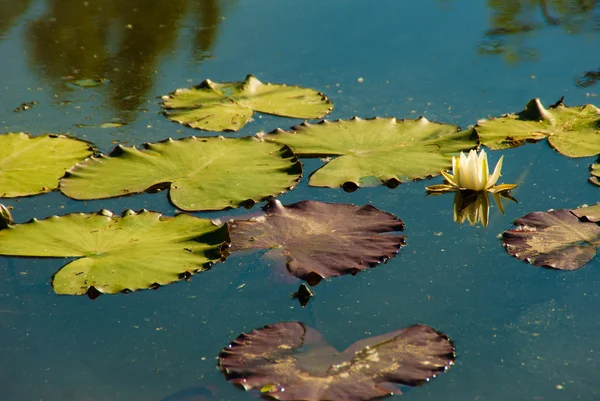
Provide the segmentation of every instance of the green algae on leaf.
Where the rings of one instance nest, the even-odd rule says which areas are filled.
[[[170,119],[193,128],[214,131],[236,131],[243,127],[250,119],[254,111],[269,114],[287,117],[307,119],[321,118],[332,110],[332,103],[321,93],[311,89],[281,84],[263,83],[253,76],[249,74],[243,82],[236,82],[216,83],[208,79],[196,86],[191,88],[178,89],[170,95],[163,96],[163,105],[165,109],[165,116]]]
[[[0,135],[0,198],[8,198],[40,194],[51,191],[57,188],[60,179],[70,167],[94,153],[89,143],[62,135],[54,135],[48,134],[34,137],[24,133],[7,133]]]
[[[360,207],[348,204],[338,204],[313,201],[304,201],[284,206],[277,200],[273,200],[265,206],[263,215],[245,220],[237,219],[228,223],[231,240],[231,252],[250,249],[269,249],[269,252],[281,255],[288,272],[292,275],[307,281],[311,285],[317,285],[322,278],[353,274],[379,264],[395,256],[405,241],[405,237],[391,233],[404,230],[404,223],[394,215],[381,211],[370,205]]]
[[[510,148],[520,146],[528,142],[533,142],[541,140],[547,137],[550,145],[556,150],[562,154],[572,158],[593,156],[600,153],[600,109],[593,105],[589,104],[582,106],[567,107],[561,100],[547,109],[544,108],[539,99],[535,98],[531,100],[521,112],[514,114],[507,114],[500,117],[487,120],[480,120],[474,128],[478,135],[482,144],[494,150]]]
[[[75,258],[54,275],[52,282],[55,292],[59,294],[84,295],[112,294],[122,292],[150,288],[168,284],[209,268],[211,263],[223,260],[222,247],[228,239],[227,228],[216,226],[209,220],[182,214],[172,217],[163,216],[159,213],[143,210],[137,213],[127,209],[120,217],[104,210],[93,214],[74,213],[62,216],[53,216],[43,220],[33,220],[25,224],[11,225],[0,231],[0,255],[14,256]]]
[[[161,142],[144,144],[144,150],[118,145],[110,155],[89,158],[73,167],[61,181],[60,190],[69,197],[80,200],[108,198],[154,190],[169,188],[169,198],[176,207],[186,211],[217,210],[237,207],[278,195],[295,186],[302,174],[301,164],[287,146],[261,142],[251,137],[226,139],[221,137],[211,137],[203,138],[192,137],[179,140],[169,139]]]
[[[545,212],[534,212],[515,220],[514,224],[519,227],[504,232],[502,236],[503,244],[510,255],[534,265],[562,270],[576,270],[582,267],[596,255],[596,247],[600,246],[600,227],[594,221],[600,217],[600,211],[598,207],[587,207],[573,210],[564,209]]]
[[[455,359],[455,348],[447,336],[426,325],[415,325],[399,330],[357,341],[342,352],[329,345],[318,331],[300,322],[279,322],[242,334],[222,350],[219,356],[219,366],[229,381],[241,386],[246,390],[259,389],[263,395],[279,400],[338,401],[365,401],[402,393],[396,385],[415,386],[422,385],[449,369]]]
[[[289,145],[300,158],[337,156],[311,175],[309,185],[321,187],[351,187],[370,186],[383,183],[392,187],[406,180],[414,180],[439,175],[441,170],[445,170],[451,167],[451,155],[478,146],[475,136],[471,130],[459,132],[459,128],[453,125],[431,122],[423,117],[415,120],[397,120],[393,118],[375,118],[366,120],[355,117],[351,120],[323,121],[317,124],[304,123],[291,128],[294,132],[277,130],[267,135],[259,135],[265,141]]]

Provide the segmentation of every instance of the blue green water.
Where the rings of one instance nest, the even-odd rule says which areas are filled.
[[[402,397],[408,400],[600,400],[600,296],[600,265],[596,259],[577,272],[561,272],[532,267],[507,255],[497,237],[515,219],[531,211],[575,207],[600,201],[597,188],[587,183],[588,167],[595,158],[569,159],[556,153],[543,142],[503,152],[490,152],[491,165],[504,153],[503,182],[520,184],[513,192],[520,204],[507,203],[505,216],[493,207],[488,228],[453,223],[452,196],[426,197],[424,187],[441,179],[403,184],[396,188],[363,188],[353,193],[307,187],[307,179],[279,199],[285,204],[307,199],[373,205],[398,216],[406,223],[407,247],[385,265],[357,275],[332,279],[315,287],[316,296],[304,310],[288,297],[298,285],[272,278],[268,262],[254,254],[230,257],[226,262],[183,282],[150,291],[91,299],[54,295],[48,280],[66,261],[0,257],[0,399],[8,401],[143,401],[211,399],[220,400],[256,399],[229,384],[215,367],[218,351],[241,332],[279,321],[300,320],[320,330],[331,344],[341,349],[359,339],[422,322],[448,334],[457,344],[457,363],[446,374]],[[599,103],[600,83],[584,87],[575,85],[582,73],[600,68],[600,5],[592,1],[547,1],[509,1],[504,2],[438,1],[291,1],[257,0],[148,2],[143,0],[47,1],[0,2],[0,123],[3,132],[64,132],[92,142],[106,153],[117,143],[133,144],[202,134],[167,121],[160,113],[158,96],[209,78],[216,82],[242,80],[249,72],[266,82],[295,84],[323,91],[336,105],[328,119],[382,116],[413,118],[421,116],[466,127],[487,116],[520,110],[531,98],[538,97],[548,106],[564,95],[567,105]],[[55,193],[20,199],[4,199],[18,222],[65,213],[148,208],[167,214],[176,213],[163,193],[80,203]],[[253,122],[232,136],[243,136],[297,124],[297,120],[258,115]],[[69,85],[69,78],[108,78],[111,82],[91,89]],[[127,123],[123,127],[110,129],[77,127],[110,122]],[[28,101],[38,101],[36,108],[16,113],[12,109]],[[305,162],[307,175],[321,164],[317,159]],[[224,213],[197,213],[214,219]],[[238,210],[225,213],[230,216],[248,212]]]

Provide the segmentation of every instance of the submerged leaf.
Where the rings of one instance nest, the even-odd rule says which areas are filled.
[[[42,220],[33,220],[25,224],[13,225],[0,231],[0,254],[12,256],[53,257],[77,257],[54,275],[52,284],[56,293],[79,295],[98,293],[115,293],[138,290],[168,284],[208,268],[210,263],[222,260],[221,246],[228,238],[226,227],[216,227],[208,220],[182,214],[170,218],[159,213],[144,210],[138,213],[126,210],[122,216],[115,216],[111,212],[105,210],[92,214],[75,213],[63,216],[55,216]]]
[[[357,187],[374,185],[382,183],[393,186],[403,181],[421,179],[432,176],[439,175],[441,170],[445,170],[451,167],[451,155],[457,152],[474,148],[477,142],[471,130],[459,132],[459,127],[431,122],[423,117],[415,120],[402,120],[398,121],[394,118],[377,118],[365,120],[356,117],[350,120],[326,121],[314,125],[306,123],[293,127],[293,132],[278,130],[261,137],[266,141],[289,145],[299,157],[315,157],[338,156],[311,175],[310,185],[324,187],[338,187],[351,184]]]
[[[219,364],[229,381],[243,386],[245,390],[257,389],[269,396],[279,400],[338,401],[357,401],[370,400],[401,393],[396,384],[411,386],[421,385],[448,369],[453,364],[455,357],[454,346],[447,336],[426,325],[415,325],[396,331],[358,341],[341,353],[326,343],[318,331],[299,322],[282,322],[269,325],[240,336],[219,354]]]
[[[535,98],[528,103],[523,111],[516,114],[508,114],[488,120],[480,120],[474,128],[480,138],[482,144],[492,149],[503,149],[520,146],[528,142],[534,142],[548,137],[548,141],[553,148],[562,154],[571,157],[584,157],[593,156],[600,153],[600,109],[590,104],[582,106],[568,107],[561,100],[547,109],[544,108],[539,99]]]
[[[145,144],[143,150],[120,145],[108,156],[90,158],[72,168],[60,184],[60,190],[69,197],[80,200],[109,198],[151,190],[169,188],[169,198],[176,207],[187,211],[214,210],[241,206],[250,201],[260,201],[271,196],[276,196],[295,186],[302,174],[301,164],[289,149],[275,144],[263,143],[249,137],[229,139],[217,137],[199,138],[191,137],[179,140],[168,139],[164,142]]]
[[[563,209],[544,212],[534,212],[520,218],[513,223],[519,227],[504,232],[502,238],[503,243],[509,254],[534,265],[564,270],[577,270],[591,260],[596,254],[596,247],[600,245],[600,228],[597,224],[587,221],[581,221],[578,216],[584,216],[588,212],[597,214],[597,209],[591,210],[576,209],[572,210]]]
[[[59,180],[71,166],[89,156],[93,153],[89,143],[74,138],[70,138],[62,135],[44,135],[36,137],[32,137],[24,133],[9,133],[0,135],[0,196],[5,198],[34,195],[51,191],[57,188]]]
[[[243,127],[251,117],[254,111],[287,117],[307,119],[321,118],[332,110],[332,104],[323,94],[314,90],[290,85],[264,83],[249,74],[244,82],[235,82],[217,83],[207,80],[192,88],[180,89],[169,95],[163,97],[166,117],[172,120],[191,127],[213,131],[236,131]]]
[[[264,210],[264,215],[246,220],[234,220],[228,223],[231,240],[231,251],[251,249],[267,249],[282,255],[289,273],[306,281],[314,286],[323,278],[355,273],[377,265],[396,255],[405,240],[405,236],[395,235],[379,235],[404,230],[404,225],[401,220],[391,214],[383,212],[370,205],[360,207],[347,204],[336,204],[313,201],[304,201],[285,206],[276,200],[268,203]]]

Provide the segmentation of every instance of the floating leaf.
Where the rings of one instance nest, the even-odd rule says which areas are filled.
[[[451,154],[476,147],[477,143],[471,130],[458,132],[459,128],[452,125],[431,122],[423,117],[415,120],[402,120],[398,121],[394,118],[377,118],[365,120],[356,117],[350,120],[324,121],[314,125],[306,123],[293,127],[294,133],[277,130],[261,137],[266,141],[289,145],[299,157],[314,157],[339,156],[312,174],[309,185],[324,187],[349,187],[370,186],[382,183],[392,186],[406,180],[420,179],[440,174],[440,170],[445,170],[451,167]]]
[[[587,212],[597,214],[597,208],[590,210],[579,209],[571,210],[564,209],[545,212],[534,212],[520,218],[513,223],[519,227],[504,232],[502,238],[503,243],[509,254],[534,265],[564,270],[577,270],[591,260],[596,254],[596,246],[600,246],[600,227],[593,222],[581,221],[578,215],[584,216]]]
[[[282,255],[289,273],[306,281],[315,286],[322,278],[352,274],[376,265],[396,255],[405,240],[405,236],[393,235],[379,235],[405,229],[400,219],[391,214],[383,212],[370,205],[360,207],[347,204],[336,204],[313,201],[304,201],[285,206],[276,200],[268,203],[264,209],[264,215],[246,220],[235,220],[228,223],[231,240],[231,251],[251,249],[268,249]]]
[[[126,210],[121,217],[106,211],[90,214],[77,213],[40,220],[35,219],[27,223],[11,226],[0,231],[0,254],[12,256],[55,257],[76,257],[53,276],[53,286],[56,293],[77,295],[107,293],[111,294],[165,285],[208,268],[211,262],[222,260],[221,246],[228,239],[226,227],[216,227],[208,220],[182,214],[170,218],[154,212],[144,210],[138,213]]]
[[[29,110],[37,106],[39,102],[35,101],[28,101],[30,102],[26,102],[22,103],[14,109],[13,108],[13,112],[20,112]]]
[[[168,139],[162,142],[145,144],[143,150],[120,145],[108,156],[90,158],[72,168],[60,184],[60,190],[69,197],[81,200],[116,197],[151,190],[170,189],[169,198],[176,207],[189,211],[221,209],[240,206],[250,201],[259,201],[271,196],[278,195],[293,187],[299,180],[302,172],[301,165],[289,148],[274,144],[263,143],[251,138],[226,139],[221,137],[198,138],[192,137],[179,140]]]
[[[326,343],[318,331],[299,322],[280,322],[241,335],[219,354],[219,364],[229,381],[243,386],[245,390],[258,389],[265,394],[278,400],[339,401],[355,401],[370,400],[401,393],[396,384],[411,386],[421,385],[448,369],[456,359],[454,346],[447,336],[426,325],[415,325],[396,331],[358,341],[341,353]]]
[[[488,120],[480,120],[474,128],[480,138],[482,144],[492,149],[503,149],[520,146],[527,142],[534,142],[548,137],[548,141],[553,148],[562,154],[571,157],[584,157],[593,156],[600,153],[600,109],[590,104],[582,106],[568,107],[564,105],[563,99],[545,110],[539,99],[535,98],[528,103],[522,112],[515,114],[508,114]]]
[[[600,186],[600,163],[598,163],[590,166],[591,173],[590,182],[591,182],[596,185]]]
[[[0,197],[15,197],[33,195],[48,192],[58,187],[59,180],[71,166],[89,156],[93,153],[89,143],[61,135],[44,135],[36,137],[32,137],[24,133],[9,133],[0,135]]]
[[[287,117],[307,119],[321,118],[332,110],[332,104],[323,94],[314,90],[295,86],[290,86],[279,84],[264,84],[251,74],[242,82],[217,83],[207,80],[192,88],[178,89],[173,93],[163,97],[166,117],[170,119],[193,128],[215,131],[236,131],[243,127],[251,117],[254,111]]]
[[[74,85],[79,87],[86,88],[97,87],[105,84],[110,82],[110,80],[105,78],[87,78],[85,79],[71,79],[69,82]]]
[[[576,209],[571,210],[572,213],[581,219],[592,222],[600,222],[600,204],[595,204],[597,205],[581,207]]]

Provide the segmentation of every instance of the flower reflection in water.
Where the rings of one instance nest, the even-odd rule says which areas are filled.
[[[454,203],[454,221],[462,225],[467,219],[472,226],[480,222],[485,227],[487,227],[489,218],[489,211],[491,204],[489,197],[490,192],[462,191],[455,192]],[[491,193],[496,204],[501,213],[504,214],[504,208],[502,202],[502,197],[517,202],[517,200],[508,193],[508,191]]]

